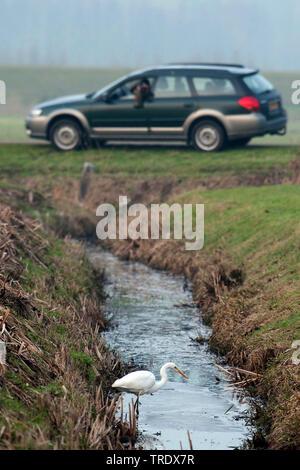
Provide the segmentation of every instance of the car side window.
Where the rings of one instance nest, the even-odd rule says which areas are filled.
[[[134,99],[134,88],[141,80],[141,78],[134,78],[136,79],[132,79],[125,82],[120,86],[113,90],[113,91],[110,96],[112,100],[130,100]],[[149,78],[148,79],[151,87],[153,85],[154,79],[153,77]]]
[[[155,84],[154,90],[153,90],[155,98],[162,98],[183,97],[190,97],[191,95],[190,88],[186,76],[159,76]]]
[[[198,96],[221,95],[231,95],[236,93],[233,83],[230,79],[223,78],[201,77],[192,77],[192,81],[195,91]]]
[[[137,80],[131,80],[124,83],[120,86],[114,89],[111,94],[110,96],[112,100],[124,100],[133,99],[133,94],[132,90],[131,90]]]

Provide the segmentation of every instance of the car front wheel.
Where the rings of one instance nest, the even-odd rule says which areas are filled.
[[[64,120],[56,121],[50,130],[50,140],[53,145],[57,149],[61,151],[69,151],[74,150],[80,147],[82,139],[81,130],[78,124],[71,120]]]
[[[208,152],[212,152],[221,150],[224,146],[226,138],[225,133],[223,129],[219,124],[214,121],[210,120],[200,121],[200,122],[194,126],[191,137],[192,143],[195,149]]]

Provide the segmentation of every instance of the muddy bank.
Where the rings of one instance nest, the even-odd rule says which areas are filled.
[[[286,167],[275,167],[267,171],[255,172],[241,175],[237,174],[227,175],[215,175],[213,172],[209,177],[204,178],[200,175],[194,178],[189,177],[177,178],[173,176],[158,177],[154,179],[146,178],[142,178],[128,179],[121,176],[116,179],[110,176],[104,176],[97,174],[91,179],[86,196],[81,205],[90,208],[95,208],[100,204],[107,202],[114,203],[118,203],[118,199],[119,195],[126,194],[131,204],[141,202],[145,204],[158,203],[172,199],[195,189],[204,190],[227,189],[250,186],[255,187],[268,186],[282,184],[288,185],[295,184],[300,184],[300,158],[291,161]],[[78,197],[79,185],[77,180],[68,180],[63,186],[55,187],[51,196],[58,200],[63,200],[74,203],[78,203]],[[28,181],[27,182],[28,187],[32,186]]]
[[[56,239],[54,235],[46,231],[41,222],[0,202],[0,340],[1,344],[0,371],[0,449],[122,449],[121,438],[130,438],[128,427],[120,422],[115,416],[117,404],[109,398],[109,386],[116,376],[122,373],[119,361],[107,348],[99,333],[105,328],[106,322],[103,312],[103,299],[100,288],[102,280],[87,261],[83,249],[79,244]],[[14,191],[15,206],[22,191]],[[23,205],[33,197],[23,194]]]

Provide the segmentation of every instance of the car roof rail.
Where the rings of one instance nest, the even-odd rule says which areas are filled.
[[[245,68],[244,65],[240,64],[226,63],[221,63],[195,62],[178,62],[174,63],[170,63],[167,65],[189,65],[194,66],[192,65],[199,66],[213,66],[226,67],[230,67]]]

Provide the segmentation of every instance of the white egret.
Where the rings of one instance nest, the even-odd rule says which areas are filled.
[[[116,380],[111,386],[122,392],[132,393],[138,396],[135,405],[138,405],[140,395],[147,394],[151,394],[155,392],[164,386],[168,379],[166,370],[170,368],[175,370],[187,379],[187,377],[173,362],[168,362],[162,366],[160,370],[161,380],[156,381],[153,373],[149,371],[144,371],[144,370],[132,372],[121,378]]]

